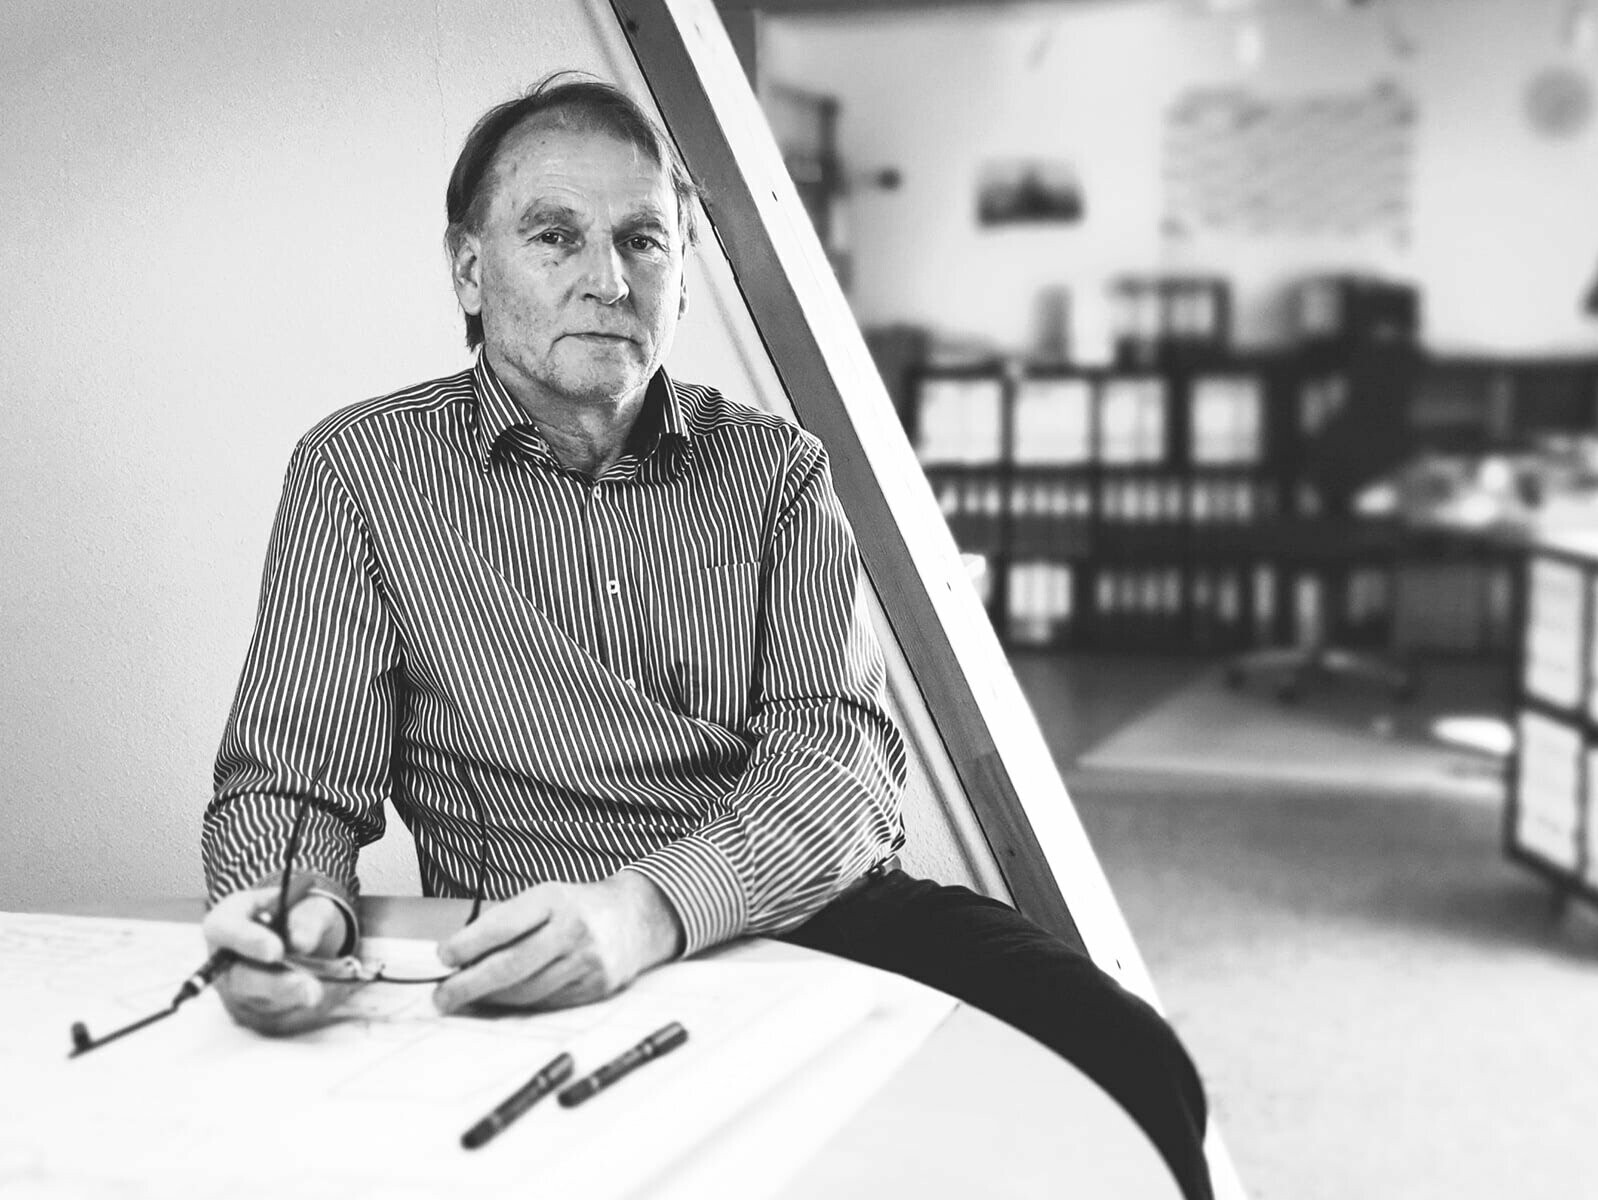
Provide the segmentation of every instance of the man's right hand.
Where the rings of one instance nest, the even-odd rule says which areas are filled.
[[[211,953],[228,949],[250,962],[234,962],[215,984],[226,1008],[238,1023],[272,1036],[300,1033],[326,1023],[335,1007],[353,990],[353,986],[325,983],[307,972],[282,964],[286,948],[269,923],[279,904],[280,888],[274,885],[233,893],[214,904],[201,925]],[[290,905],[287,924],[292,953],[324,957],[336,954],[346,938],[346,922],[339,907],[323,895],[304,896],[301,888],[302,898]]]

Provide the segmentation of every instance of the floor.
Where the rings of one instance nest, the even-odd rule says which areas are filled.
[[[1026,655],[1015,658],[1017,674],[1038,711],[1063,713],[1045,732],[1171,1017],[1198,1061],[1243,1182],[1258,1200],[1340,1200],[1347,1197],[1563,1197],[1598,1195],[1598,1037],[1598,917],[1582,908],[1555,912],[1546,887],[1501,853],[1501,801],[1463,790],[1457,794],[1230,779],[1216,772],[1184,779],[1162,772],[1080,770],[1079,759],[1126,732],[1175,695],[1202,695],[1192,685],[1216,665],[1200,661]],[[1302,710],[1341,730],[1358,729],[1387,750],[1410,739],[1420,750],[1430,716],[1468,700],[1476,707],[1503,708],[1503,675],[1444,663],[1433,670],[1413,708],[1384,720],[1380,698],[1355,694],[1306,699]],[[1266,738],[1274,722],[1266,715],[1257,724]]]

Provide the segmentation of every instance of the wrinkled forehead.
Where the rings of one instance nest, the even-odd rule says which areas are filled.
[[[602,194],[609,201],[626,200],[633,207],[658,207],[664,215],[675,215],[677,204],[667,167],[644,145],[612,125],[580,111],[555,110],[528,118],[506,136],[495,157],[490,181],[493,192],[514,204],[526,203],[537,191],[578,189]]]
[[[506,146],[516,139],[556,132],[616,141],[628,145],[639,160],[665,170],[659,148],[653,145],[636,131],[607,114],[572,105],[544,110],[526,117],[512,129],[505,139]]]

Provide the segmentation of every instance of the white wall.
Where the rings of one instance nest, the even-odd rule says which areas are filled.
[[[1264,55],[1252,70],[1236,54],[1237,17],[1217,16],[1196,0],[1083,0],[1079,3],[868,17],[786,18],[765,22],[761,47],[761,76],[833,94],[842,101],[841,148],[851,169],[901,168],[905,180],[899,192],[857,191],[848,206],[857,316],[866,324],[905,319],[1023,349],[1032,335],[1034,300],[1041,288],[1064,283],[1074,293],[1074,341],[1087,356],[1105,349],[1104,280],[1127,271],[1218,269],[1237,280],[1239,340],[1248,345],[1282,334],[1281,288],[1297,272],[1357,266],[1417,281],[1424,290],[1426,340],[1436,349],[1512,353],[1590,353],[1598,348],[1598,321],[1579,314],[1579,300],[1598,269],[1598,120],[1566,141],[1534,134],[1523,115],[1522,89],[1536,69],[1566,61],[1598,80],[1594,49],[1574,53],[1561,39],[1569,0],[1389,0],[1343,11],[1309,0],[1257,0]],[[1174,96],[1194,85],[1244,85],[1270,97],[1364,88],[1385,77],[1402,81],[1419,103],[1413,187],[1414,234],[1408,245],[1323,239],[1206,239],[1175,246],[1159,236],[1162,113]],[[983,161],[1013,155],[1057,155],[1075,160],[1084,178],[1088,216],[1074,227],[981,230],[975,223],[974,184]],[[1407,58],[1394,53],[1390,18],[1416,47]]]
[[[633,70],[608,13],[597,23],[580,0],[518,4],[503,0],[299,0],[247,7],[222,0],[146,0],[136,5],[34,0],[6,5],[0,29],[0,351],[0,539],[7,557],[0,579],[4,780],[0,787],[0,907],[67,899],[199,892],[198,834],[215,752],[250,632],[265,545],[285,465],[296,438],[331,409],[468,363],[441,247],[444,181],[463,137],[480,112],[559,66],[581,66],[626,81]],[[745,392],[749,369],[734,351],[719,298],[696,267],[673,368]],[[414,890],[416,873],[407,838],[388,838],[362,864],[369,890]]]

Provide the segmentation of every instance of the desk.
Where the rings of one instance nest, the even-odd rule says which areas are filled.
[[[976,1196],[1025,1200],[1047,1196],[1173,1199],[1179,1194],[1151,1143],[1114,1102],[1080,1072],[1027,1037],[963,1004],[780,1194],[784,1199],[900,1196],[937,1200]],[[467,902],[413,898],[367,898],[362,901],[363,931],[374,936],[435,938],[456,931],[464,919]],[[198,921],[202,907],[193,899],[83,903],[52,910],[73,915],[126,917],[173,921]],[[775,959],[797,959],[815,952],[767,941],[759,949]]]

